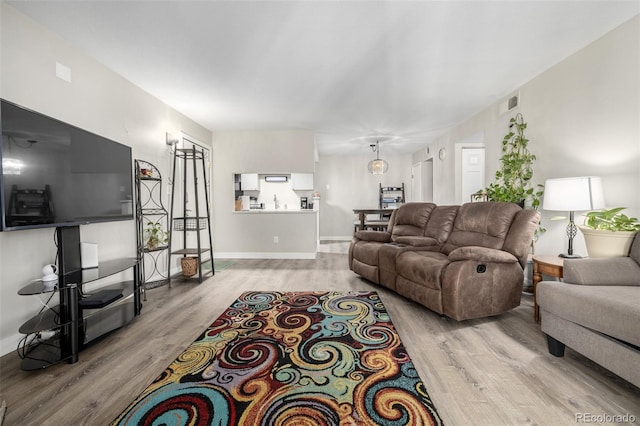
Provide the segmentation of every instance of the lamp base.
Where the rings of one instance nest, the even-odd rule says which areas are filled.
[[[557,255],[562,258],[575,259],[583,258],[583,256],[575,254],[560,253],[562,254]]]

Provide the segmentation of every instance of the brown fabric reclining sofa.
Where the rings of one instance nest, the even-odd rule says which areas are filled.
[[[501,314],[519,305],[524,279],[524,271],[531,241],[539,221],[539,211],[521,208],[513,203],[482,202],[464,204],[460,206],[438,206],[432,203],[407,203],[393,211],[386,232],[363,230],[356,232],[349,249],[349,266],[351,270],[372,282],[382,285],[436,312],[458,320],[477,318]]]

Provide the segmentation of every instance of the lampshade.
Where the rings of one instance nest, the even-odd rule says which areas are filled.
[[[383,174],[388,170],[388,163],[384,160],[379,158],[379,142],[376,142],[376,144],[370,144],[371,150],[377,153],[376,159],[372,160],[368,163],[368,171],[372,174],[376,175]]]
[[[547,179],[545,183],[543,206],[543,210],[558,211],[586,211],[604,208],[605,205],[602,184],[600,177],[592,177],[576,177]]]
[[[385,160],[381,159],[377,159],[370,161],[368,164],[368,169],[371,174],[384,174],[388,169],[388,164]]]

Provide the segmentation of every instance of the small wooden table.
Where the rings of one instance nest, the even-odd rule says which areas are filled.
[[[534,310],[534,319],[537,323],[540,319],[536,293],[537,285],[542,279],[542,274],[561,279],[563,278],[563,258],[556,256],[545,256],[535,255],[532,257],[533,265],[533,288]]]
[[[360,227],[361,230],[365,229],[365,225],[366,215],[371,214],[377,214],[381,215],[385,214],[389,214],[394,210],[390,209],[371,208],[369,209],[353,209],[353,213],[359,215]]]

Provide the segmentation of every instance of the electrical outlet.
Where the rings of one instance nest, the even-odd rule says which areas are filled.
[[[273,239],[274,244],[278,244],[279,242],[279,238],[278,236],[274,236]]]
[[[55,336],[56,332],[52,330],[45,330],[43,331],[42,331],[37,334],[37,338],[40,340],[47,340]]]

